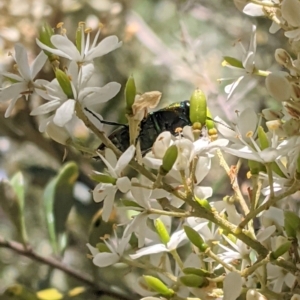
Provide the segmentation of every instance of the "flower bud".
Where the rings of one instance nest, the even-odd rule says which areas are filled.
[[[55,71],[55,74],[56,78],[60,85],[64,93],[70,98],[74,98],[73,92],[70,80],[67,74],[61,70],[57,68]]]
[[[48,46],[48,47],[55,48],[52,43],[51,41],[51,37],[54,35],[54,31],[48,23],[45,23],[40,27],[39,32],[39,40],[44,44]],[[45,50],[43,50],[44,52],[48,57],[50,61],[59,60],[59,57]]]
[[[260,143],[260,147],[262,151],[263,150],[269,147],[269,143],[268,138],[263,128],[261,127],[263,126],[259,126],[258,131],[258,139]]]
[[[71,139],[70,135],[67,130],[63,127],[60,127],[53,123],[54,122],[49,122],[46,126],[45,132],[48,134],[50,138],[59,143],[66,146]]]
[[[82,40],[84,37],[84,31],[83,33],[84,27],[84,23],[82,22],[80,22],[76,31],[75,43],[76,45],[77,50],[81,53],[83,49],[82,48]]]
[[[174,293],[174,291],[173,290],[168,288],[161,280],[157,278],[152,276],[148,276],[144,275],[143,277],[146,283],[150,289],[158,293],[163,296],[167,297],[171,297]]]
[[[176,145],[171,145],[167,150],[162,160],[162,164],[160,168],[160,174],[164,176],[171,170],[177,158],[178,154],[178,150]]]
[[[275,259],[274,260],[283,255],[290,249],[292,242],[287,240],[288,239],[282,236],[277,236],[276,239],[276,250],[271,252],[271,259]],[[288,260],[288,257],[287,258]]]
[[[91,174],[90,177],[91,179],[100,183],[100,182],[103,183],[112,183],[110,184],[115,185],[117,180],[117,179],[110,176],[106,174],[95,172],[93,173],[95,174]]]
[[[195,268],[191,267],[187,267],[182,270],[184,274],[192,274],[200,276],[209,277],[211,276],[211,273],[206,270],[202,269]]]
[[[212,115],[208,107],[207,106],[207,111],[206,126],[208,130],[216,129],[215,128],[215,124],[213,120]]]
[[[199,288],[204,286],[204,285],[208,283],[208,280],[204,277],[193,274],[187,274],[189,275],[184,275],[179,278],[180,282],[185,286],[190,287],[195,287]]]
[[[154,222],[156,230],[159,236],[162,243],[166,244],[170,241],[170,237],[168,232],[164,224],[160,219],[156,219]]]
[[[265,166],[262,164],[256,161],[252,160],[248,160],[248,166],[250,170],[252,176],[253,175],[258,175],[260,171],[265,171]]]
[[[111,253],[111,251],[105,243],[97,243],[96,246],[97,250],[101,253]]]
[[[241,61],[235,58],[227,56],[223,57],[224,58],[224,62],[223,60],[222,65],[223,67],[228,66],[232,66],[238,68],[244,69],[244,67]]]
[[[270,95],[275,99],[279,101],[284,101],[288,100],[291,96],[292,90],[291,86],[284,72],[274,72],[269,74],[266,78],[266,87]]]
[[[207,199],[199,199],[199,198],[195,196],[195,199],[198,204],[202,207],[210,211],[212,210],[212,208],[209,203]]]
[[[294,213],[290,211],[284,211],[284,225],[285,231],[288,237],[296,238],[297,234],[300,229],[300,218]]]
[[[196,89],[193,93],[190,99],[190,119],[191,123],[199,122],[202,125],[204,125],[206,121],[207,113],[207,106],[206,97],[204,93],[199,89]]]
[[[292,136],[298,135],[300,130],[300,121],[295,119],[288,119],[282,126],[283,130],[287,136],[291,137]]]
[[[208,246],[203,240],[201,236],[192,228],[188,226],[184,226],[184,230],[187,236],[191,243],[195,245],[201,252],[205,252],[208,247]]]
[[[131,115],[133,113],[132,110],[132,105],[134,104],[136,93],[136,89],[135,82],[133,76],[130,76],[127,81],[126,83],[125,90],[126,111],[126,115],[127,114]]]

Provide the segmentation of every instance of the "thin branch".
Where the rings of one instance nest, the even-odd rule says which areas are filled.
[[[116,298],[119,300],[130,300],[133,298],[101,286],[95,282],[93,280],[89,275],[78,272],[61,262],[51,257],[44,257],[38,254],[30,248],[24,248],[24,246],[18,242],[5,240],[4,238],[0,236],[0,247],[9,249],[16,252],[21,255],[29,258],[40,263],[47,265],[59,270],[76,279],[85,285],[89,286],[93,289],[95,293],[99,293],[107,295],[111,297]]]

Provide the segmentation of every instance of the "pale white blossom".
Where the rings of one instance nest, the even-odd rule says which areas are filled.
[[[26,50],[23,45],[19,44],[15,44],[15,53],[16,54],[12,55],[16,63],[17,68],[19,75],[12,73],[7,72],[3,72],[2,75],[3,76],[13,83],[8,86],[0,89],[0,102],[11,100],[4,117],[9,117],[18,99],[24,95],[27,100],[29,95],[33,93],[37,88],[41,87],[34,82],[35,77],[47,61],[47,57],[42,50],[32,63],[31,66],[29,66],[27,54]]]
[[[81,41],[80,52],[74,44],[66,35],[62,35],[56,34],[51,37],[51,42],[55,48],[52,48],[44,44],[36,38],[37,43],[40,48],[49,52],[55,55],[66,58],[79,64],[83,64],[92,62],[94,58],[100,57],[118,48],[122,45],[122,42],[119,42],[117,36],[108,36],[102,40],[97,44],[100,33],[100,28],[96,35],[92,44],[90,42],[90,31],[85,38],[84,27],[85,26],[81,26]]]
[[[107,222],[109,218],[113,208],[116,192],[119,190],[124,193],[128,192],[131,186],[130,181],[128,177],[122,175],[122,170],[126,167],[133,157],[135,153],[135,146],[131,145],[120,157],[117,162],[114,160],[110,162],[100,154],[99,155],[101,159],[105,164],[108,170],[109,175],[116,180],[115,184],[109,183],[104,183],[100,182],[93,191],[93,197],[95,202],[103,202],[103,212],[102,216],[103,220]],[[110,149],[106,149],[106,152],[112,152]],[[97,174],[104,174],[100,172],[94,172]],[[111,154],[108,154],[107,157],[111,156]]]

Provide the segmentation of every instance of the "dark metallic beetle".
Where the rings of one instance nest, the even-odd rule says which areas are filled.
[[[164,131],[169,131],[171,134],[176,135],[176,128],[182,128],[187,125],[191,125],[189,117],[189,112],[190,104],[188,100],[178,103],[174,103],[169,106],[154,112],[149,113],[147,117],[143,120],[140,125],[141,129],[138,139],[139,139],[142,153],[144,153],[149,150],[150,150],[159,134]],[[129,143],[130,142],[129,135],[129,129],[127,125],[125,125],[119,128],[118,128],[109,135],[109,138],[115,146],[123,152],[130,146]],[[105,149],[105,145],[101,144],[98,149],[102,150]]]

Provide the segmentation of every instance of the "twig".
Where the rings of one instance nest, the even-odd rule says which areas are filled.
[[[21,255],[29,258],[40,263],[50,266],[56,269],[58,269],[72,277],[76,279],[82,283],[93,288],[94,292],[104,294],[119,300],[130,300],[133,298],[117,292],[113,291],[101,286],[95,282],[93,280],[89,275],[78,272],[61,262],[51,257],[44,257],[38,254],[30,248],[24,248],[24,246],[18,242],[5,240],[4,238],[0,236],[0,247],[7,248],[16,252]]]

